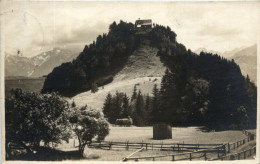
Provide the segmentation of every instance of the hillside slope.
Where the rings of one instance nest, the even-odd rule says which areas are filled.
[[[248,47],[236,53],[231,57],[230,58],[235,60],[235,61],[240,67],[241,71],[244,76],[248,76],[246,75],[248,74],[252,82],[253,81],[256,85],[257,83],[257,46],[255,45]]]
[[[160,57],[156,56],[158,49],[149,47],[148,44],[143,44],[129,57],[127,62],[123,69],[115,75],[113,82],[108,84],[103,87],[99,87],[99,91],[95,93],[91,93],[90,91],[79,94],[71,98],[71,100],[74,100],[77,105],[81,106],[86,104],[89,106],[101,109],[103,106],[104,101],[108,93],[115,94],[117,91],[126,93],[128,97],[131,97],[133,91],[134,85],[137,85],[137,90],[141,90],[143,94],[150,94],[155,83],[159,88],[161,81],[161,79],[165,72],[166,68],[160,60]]]

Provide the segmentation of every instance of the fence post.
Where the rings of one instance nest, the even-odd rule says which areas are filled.
[[[228,153],[230,153],[230,144],[228,142]]]
[[[172,161],[176,160],[175,159],[175,156],[173,154],[172,156]]]
[[[236,143],[232,144],[234,145],[234,149],[235,151],[235,147]]]
[[[109,150],[111,150],[112,146],[112,142],[109,142]]]
[[[192,161],[192,154],[190,152],[190,161]]]
[[[218,158],[219,160],[219,147],[217,147],[217,152]]]
[[[155,161],[155,158],[153,156],[153,161]]]
[[[224,145],[222,147],[225,155],[226,157],[226,146]]]
[[[249,152],[249,156],[253,155],[252,154],[252,149],[250,147]]]
[[[243,139],[243,144],[245,144],[245,139]]]
[[[130,149],[129,148],[128,142],[130,141],[127,141],[126,146],[126,150]]]
[[[244,151],[244,159],[246,159],[246,151]]]
[[[240,160],[240,153],[238,153],[238,160]]]
[[[205,152],[204,150],[204,154],[205,162],[207,159],[206,150]]]

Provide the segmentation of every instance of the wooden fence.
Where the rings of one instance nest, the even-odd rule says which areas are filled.
[[[200,150],[205,150],[214,147],[219,146],[223,146],[223,144],[185,144],[184,142],[182,143],[148,143],[144,142],[138,143],[133,143],[126,141],[128,142],[102,142],[96,143],[98,142],[92,143],[89,146],[89,147],[105,149],[109,150],[114,149],[127,149],[125,150],[134,149],[138,149],[143,148],[146,150],[156,150],[167,151],[186,152],[192,152]]]
[[[202,159],[207,160],[208,158],[209,153],[217,153],[218,158],[220,158],[220,156],[226,155],[226,150],[224,145],[219,146],[210,148],[209,148],[205,150],[200,150],[192,152],[189,152],[178,154],[162,155],[154,156],[136,157],[124,158],[124,161],[135,160],[133,161],[146,160],[150,160],[155,161],[160,158],[167,157],[171,157],[171,160],[174,161],[189,160],[191,161],[195,159],[199,159],[204,158]],[[190,143],[189,145],[191,145]]]
[[[108,150],[115,149],[127,149],[125,150],[134,149],[139,149],[135,152],[140,152],[140,150],[156,150],[167,151],[178,152],[178,154],[162,155],[155,156],[133,157],[130,156],[123,158],[123,161],[127,161],[132,160],[136,161],[143,160],[150,160],[154,161],[166,157],[171,158],[172,161],[190,160],[191,161],[195,159],[214,160],[226,160],[245,159],[255,153],[256,149],[255,147],[249,149],[232,155],[227,155],[227,154],[248,142],[249,142],[255,139],[255,135],[249,132],[245,131],[242,132],[248,136],[243,139],[233,143],[221,144],[195,144],[175,143],[151,143],[143,142],[135,143],[127,141],[125,142],[113,142],[107,141],[99,142],[94,142],[89,145],[89,147],[99,148]],[[217,156],[214,158],[212,157]]]
[[[251,155],[256,154],[256,146],[253,147],[248,149],[234,154],[226,155],[228,156],[223,156],[219,158],[213,159],[211,160],[235,160],[248,159],[246,158],[253,156]]]

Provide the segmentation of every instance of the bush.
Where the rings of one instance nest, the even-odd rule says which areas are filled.
[[[73,130],[75,133],[79,141],[79,150],[82,156],[83,156],[84,150],[86,145],[91,143],[93,138],[97,137],[98,142],[99,141],[104,140],[104,139],[109,133],[109,126],[108,122],[104,119],[103,113],[97,110],[86,107],[88,106],[84,106],[80,108],[74,108],[71,112],[71,116],[70,118]]]

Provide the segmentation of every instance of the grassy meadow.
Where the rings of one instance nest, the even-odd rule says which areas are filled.
[[[242,139],[246,137],[241,131],[231,131],[207,132],[203,130],[203,127],[172,127],[172,134],[173,138],[164,140],[152,140],[152,127],[118,127],[110,126],[110,134],[106,137],[105,141],[121,142],[127,142],[125,141],[134,142],[142,142],[165,143],[187,143],[198,144],[196,143],[203,144],[224,144],[230,142],[234,142]],[[88,158],[85,159],[88,160],[113,161],[120,161],[124,157],[126,157],[136,151],[132,149],[127,150],[121,149],[115,149],[107,150],[91,148],[86,148],[85,153]],[[56,147],[57,149],[65,151],[69,151],[78,150],[73,146],[75,141],[75,146],[79,145],[76,139],[70,139],[69,143],[64,142]],[[167,151],[163,151],[155,150],[151,151],[143,151],[134,155],[134,157],[149,156],[162,155],[173,154],[173,152]],[[159,159],[162,160],[170,160],[169,157]],[[91,158],[91,156],[94,157],[96,158]]]

